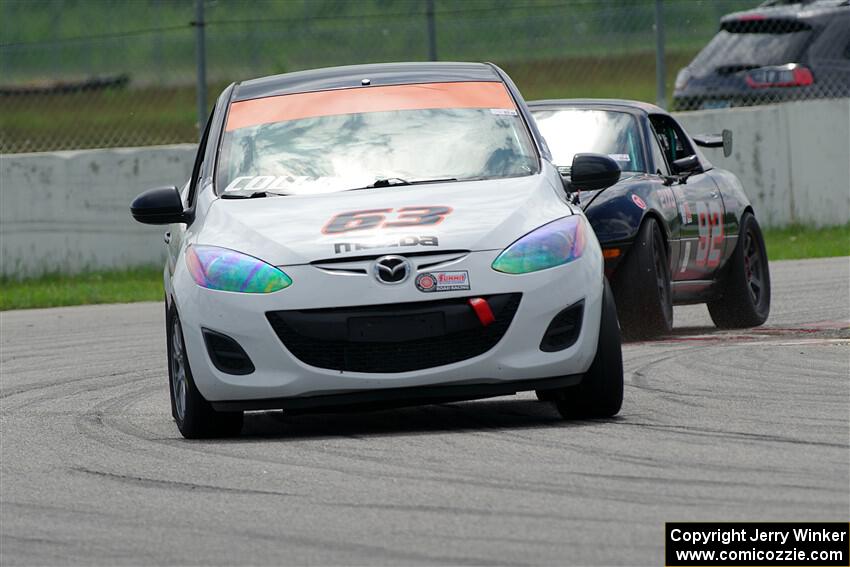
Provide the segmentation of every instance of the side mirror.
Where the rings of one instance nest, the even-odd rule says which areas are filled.
[[[178,189],[174,186],[151,189],[144,192],[135,198],[131,204],[130,209],[133,218],[140,223],[157,225],[188,222],[188,217],[185,213]]]
[[[676,160],[672,163],[673,173],[679,175],[689,175],[700,172],[702,171],[698,156],[694,154],[690,156]]]
[[[619,181],[621,171],[617,163],[607,155],[594,153],[581,153],[574,156],[570,170],[571,183],[573,187],[583,190],[598,190],[607,188]]]

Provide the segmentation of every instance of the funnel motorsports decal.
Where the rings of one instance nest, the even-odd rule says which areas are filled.
[[[416,288],[425,293],[436,292],[470,290],[470,283],[469,276],[467,271],[443,271],[441,272],[429,272],[420,274],[416,277],[415,282]]]

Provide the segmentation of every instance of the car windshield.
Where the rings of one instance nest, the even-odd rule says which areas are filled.
[[[534,118],[553,155],[553,162],[560,167],[570,167],[575,154],[588,152],[607,154],[618,163],[622,171],[646,172],[637,123],[631,113],[594,109],[562,108],[560,109],[532,109]]]
[[[286,195],[328,193],[376,186],[384,186],[440,180],[464,180],[523,176],[538,172],[538,158],[530,137],[512,99],[502,83],[471,82],[367,87],[279,96],[232,103],[223,139],[218,170],[218,190],[223,193],[268,192]]]
[[[781,65],[797,62],[811,34],[811,30],[804,30],[780,33],[750,26],[747,32],[736,32],[721,30],[700,52],[688,67],[697,77],[713,73],[728,74],[764,66]]]

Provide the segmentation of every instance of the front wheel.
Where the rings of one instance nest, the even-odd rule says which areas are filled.
[[[172,414],[180,432],[186,438],[202,438],[234,436],[239,434],[242,428],[243,412],[217,412],[196,388],[189,364],[181,324],[175,309],[167,312],[166,323],[169,381]]]
[[[648,338],[669,333],[673,325],[673,313],[670,266],[668,260],[666,245],[658,222],[653,217],[647,217],[642,224],[631,250],[616,271],[613,280],[619,318],[624,335],[630,339]]]
[[[567,387],[559,391],[554,403],[563,418],[601,418],[614,416],[620,411],[623,397],[623,369],[620,331],[614,298],[606,278],[604,285],[603,301],[597,350],[593,362],[579,385]]]
[[[765,243],[758,223],[752,213],[746,212],[742,217],[738,241],[725,272],[718,281],[718,292],[717,297],[707,303],[710,316],[718,328],[744,328],[762,325],[769,315],[771,294],[770,277]]]

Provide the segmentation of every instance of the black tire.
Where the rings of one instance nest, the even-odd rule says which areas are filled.
[[[717,284],[718,293],[716,297],[707,303],[708,310],[715,325],[720,328],[742,328],[760,326],[767,320],[770,309],[771,292],[769,268],[763,236],[757,221],[751,213],[745,212],[742,217],[737,245]]]
[[[535,390],[536,396],[539,401],[546,402],[554,401],[558,398],[559,390]]]
[[[219,412],[213,409],[211,405],[196,388],[186,354],[185,343],[179,318],[177,312],[173,309],[167,312],[166,321],[169,385],[172,413],[179,430],[184,437],[188,439],[237,436],[242,430],[243,412]]]
[[[621,346],[621,337],[614,296],[606,279],[605,283],[600,328],[596,354],[590,367],[584,376],[581,383],[561,390],[555,401],[556,408],[564,419],[581,418],[602,418],[614,416],[621,410],[623,396],[623,368]]]
[[[654,218],[648,217],[643,222],[631,249],[617,269],[612,282],[617,305],[618,315],[624,337],[631,339],[640,339],[649,338],[669,333],[673,325],[673,312],[670,265],[662,231]]]

